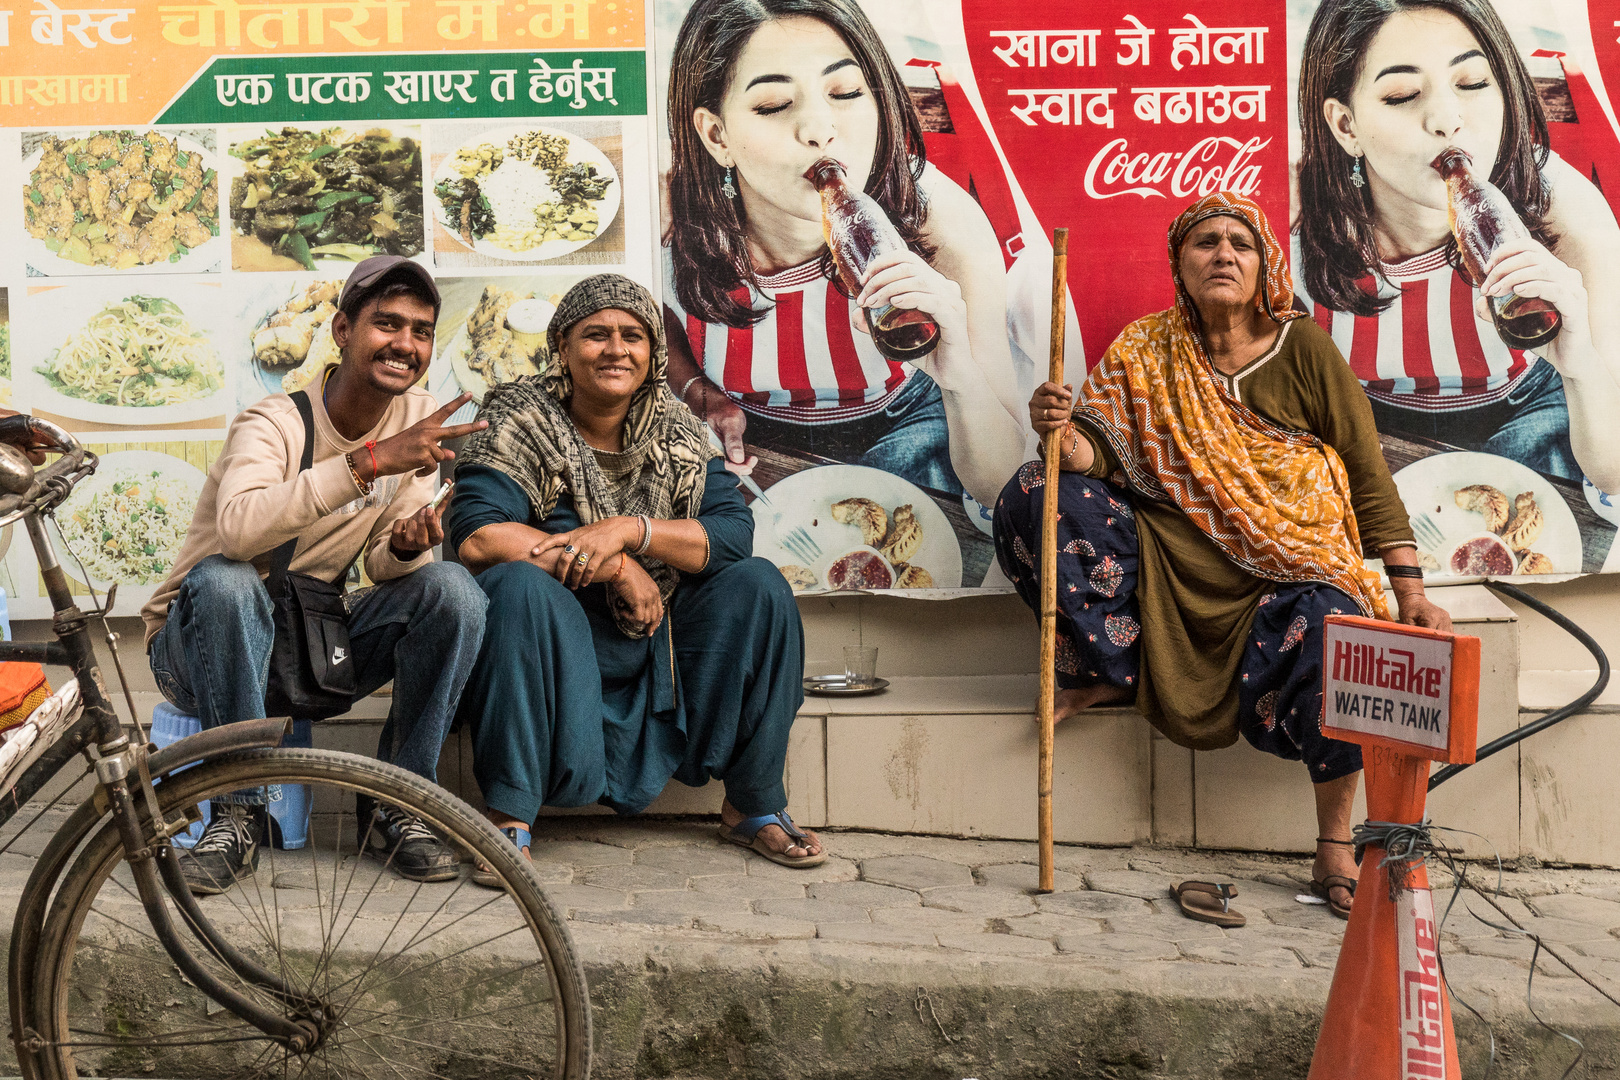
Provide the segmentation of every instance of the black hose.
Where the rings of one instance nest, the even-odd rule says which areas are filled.
[[[1609,681],[1610,667],[1606,655],[1595,639],[1560,612],[1516,586],[1493,580],[1486,580],[1486,587],[1514,599],[1546,617],[1579,641],[1598,662],[1598,675],[1593,685],[1578,698],[1542,717],[1478,748],[1475,764],[1524,739],[1547,729],[1579,713],[1602,693]],[[1454,763],[1441,769],[1429,779],[1428,790],[1432,790],[1470,766]]]

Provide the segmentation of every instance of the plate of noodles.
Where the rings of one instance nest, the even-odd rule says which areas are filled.
[[[114,582],[124,587],[156,587],[166,580],[179,555],[204,482],[204,472],[180,458],[154,451],[135,450],[113,452],[102,457],[96,474],[80,484],[56,513],[56,529],[67,551],[61,561],[66,572],[75,579],[102,590]]]
[[[19,389],[41,412],[101,424],[144,427],[179,424],[227,416],[234,412],[217,343],[227,338],[214,323],[221,317],[222,295],[218,288],[147,282],[139,284],[74,286],[29,297],[35,315],[24,322],[32,338],[24,355],[38,360],[13,366]]]

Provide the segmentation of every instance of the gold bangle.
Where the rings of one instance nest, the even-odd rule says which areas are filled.
[[[702,533],[704,542],[704,558],[703,562],[698,569],[700,573],[706,568],[711,556],[710,540],[706,528],[699,523],[700,529]]]
[[[605,583],[609,585],[615,584],[619,580],[623,573],[629,560],[629,555],[624,552],[620,552],[621,561],[616,571]]]

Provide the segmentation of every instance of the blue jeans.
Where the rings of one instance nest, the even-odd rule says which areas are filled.
[[[437,759],[482,639],[487,601],[472,577],[461,565],[435,562],[353,597],[348,616],[352,656],[358,672],[358,699],[394,680],[392,705],[379,742],[378,757],[436,783]],[[158,687],[177,709],[200,718],[203,728],[261,717],[274,635],[271,599],[254,566],[216,554],[199,562],[185,577],[164,624],[149,646],[149,662]]]
[[[948,427],[941,390],[929,376],[917,370],[878,414],[853,420],[826,424],[798,424],[749,414],[745,437],[751,442],[803,450],[826,458],[875,468],[901,477],[921,487],[960,497],[964,489],[951,464]]]
[[[1434,439],[1466,450],[1488,452],[1523,464],[1541,473],[1580,482],[1584,475],[1574,456],[1570,441],[1568,408],[1561,376],[1549,362],[1540,358],[1505,398],[1492,404],[1454,412],[1433,412],[1394,406],[1369,398],[1378,431],[1411,434]]]

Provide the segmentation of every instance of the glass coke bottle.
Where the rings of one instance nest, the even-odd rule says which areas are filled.
[[[1470,156],[1458,147],[1447,147],[1431,164],[1447,182],[1448,218],[1462,258],[1465,275],[1477,287],[1485,278],[1484,269],[1498,248],[1509,241],[1526,238],[1531,234],[1502,190],[1474,173]],[[1549,301],[1511,294],[1486,298],[1496,331],[1505,344],[1514,349],[1532,349],[1551,342],[1561,330],[1562,316]]]
[[[841,283],[851,298],[859,294],[861,280],[870,264],[881,256],[906,249],[905,242],[876,199],[848,185],[843,164],[826,156],[812,165],[805,175],[820,193],[824,236]],[[941,337],[938,325],[928,313],[884,304],[864,310],[873,341],[881,354],[895,361],[915,360],[933,351]]]

